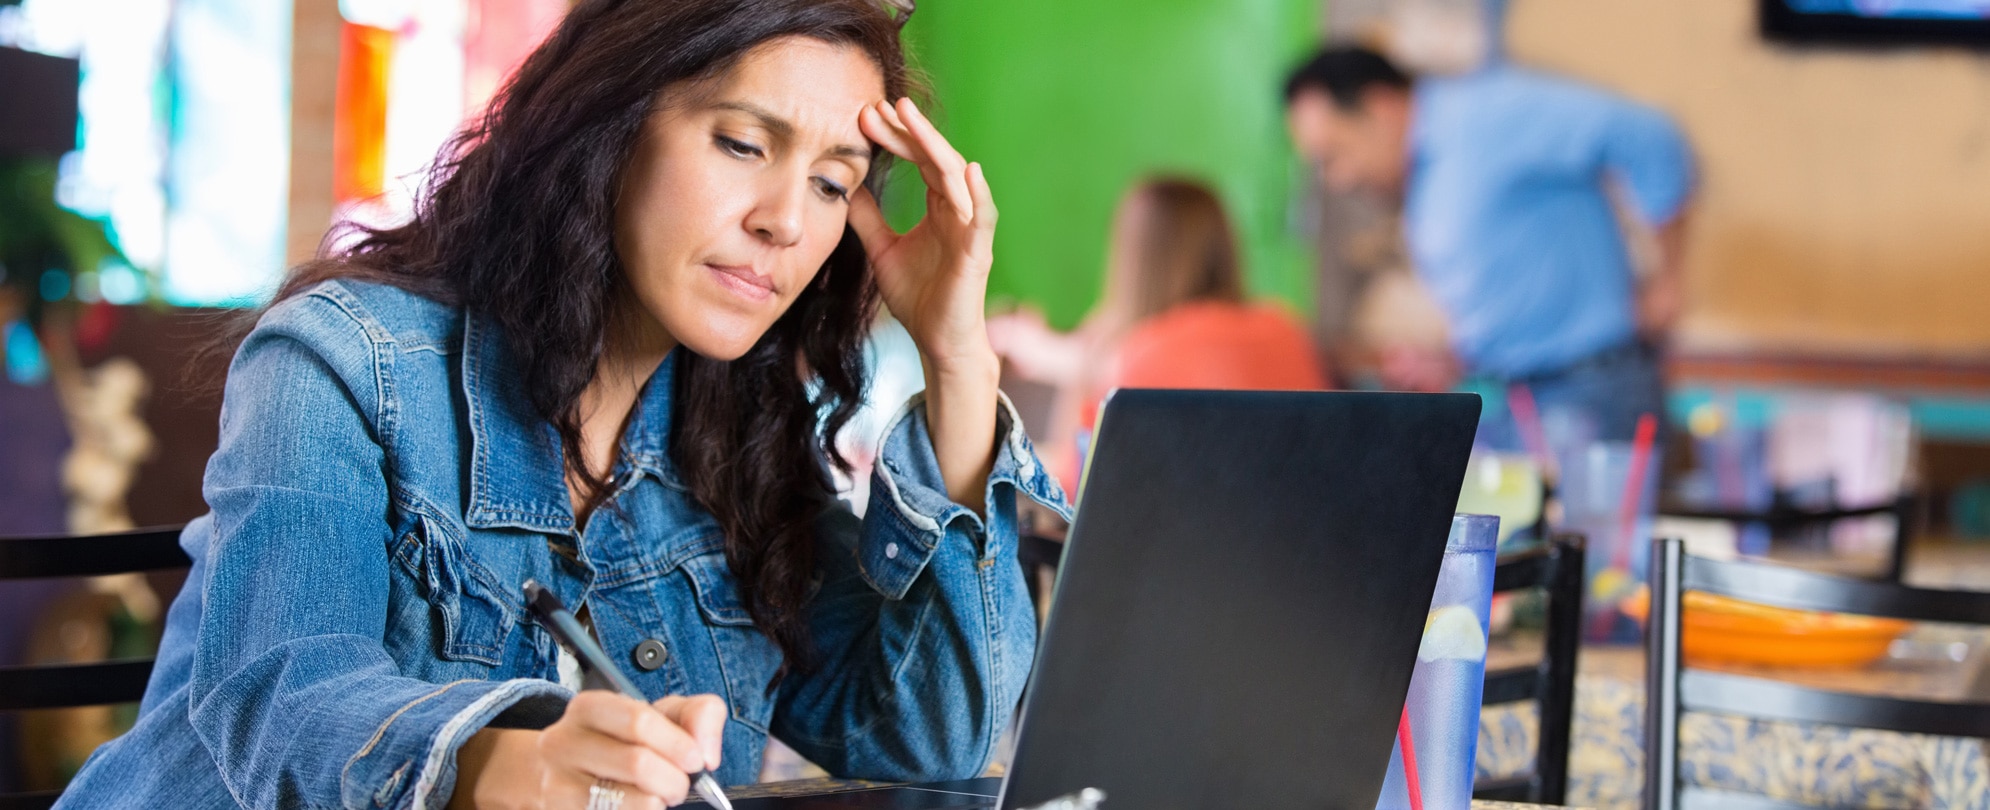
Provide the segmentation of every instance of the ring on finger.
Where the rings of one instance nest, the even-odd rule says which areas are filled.
[[[589,788],[588,801],[584,810],[620,810],[626,795],[624,790],[615,783],[606,779],[599,779]]]

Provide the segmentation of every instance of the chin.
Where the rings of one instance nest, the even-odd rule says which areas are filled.
[[[772,324],[748,323],[726,319],[701,323],[683,330],[669,330],[681,346],[705,358],[728,363],[745,355],[760,341]]]

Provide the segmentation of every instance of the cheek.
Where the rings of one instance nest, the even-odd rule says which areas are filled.
[[[845,233],[847,221],[846,206],[837,206],[812,219],[809,224],[806,238],[793,249],[793,274],[802,282],[801,286],[814,283],[824,264],[840,243]]]

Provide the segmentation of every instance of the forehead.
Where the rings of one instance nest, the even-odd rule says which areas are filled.
[[[856,117],[862,108],[884,98],[883,75],[867,53],[856,46],[833,44],[804,37],[785,37],[760,44],[741,57],[740,61],[714,82],[706,100],[711,103],[748,102],[784,118],[801,130],[862,140]]]

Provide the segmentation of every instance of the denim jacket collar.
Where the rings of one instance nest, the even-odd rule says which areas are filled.
[[[573,533],[575,521],[563,475],[562,442],[554,426],[534,412],[526,392],[522,371],[517,366],[498,326],[473,312],[465,316],[463,347],[463,383],[469,408],[472,449],[468,525],[477,528],[508,527],[543,533]],[[661,364],[640,395],[621,446],[621,456],[628,468],[655,476],[668,486],[679,487],[667,450],[671,413],[670,403],[677,352],[673,351]]]
[[[685,349],[678,348],[671,351],[660,364],[640,393],[620,447],[623,460],[631,469],[654,476],[667,486],[681,489],[668,449],[672,426],[672,400],[676,367]]]

